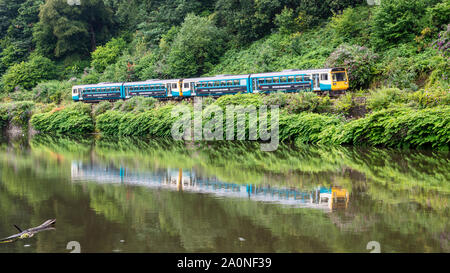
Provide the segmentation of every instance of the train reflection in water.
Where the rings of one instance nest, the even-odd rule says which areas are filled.
[[[219,197],[241,198],[245,198],[257,201],[276,203],[297,207],[319,209],[328,211],[348,208],[349,194],[347,190],[337,186],[327,187],[318,187],[306,190],[297,188],[275,187],[268,185],[238,184],[219,181],[215,179],[197,176],[194,170],[178,169],[167,169],[151,171],[130,171],[125,168],[118,168],[111,166],[89,164],[73,161],[71,172],[72,181],[94,181],[98,183],[117,183],[141,186],[152,188],[163,188],[181,191],[198,193],[213,194]]]

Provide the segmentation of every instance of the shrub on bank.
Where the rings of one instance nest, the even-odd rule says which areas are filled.
[[[32,116],[30,123],[37,131],[48,134],[77,135],[83,135],[91,133],[94,131],[94,127],[93,120],[91,116],[91,110],[90,105],[75,103],[66,107],[62,107],[56,108],[51,111],[43,113],[38,113]]]
[[[391,147],[412,148],[430,147],[440,149],[448,149],[450,142],[450,106],[440,106],[442,107],[428,108],[420,110],[405,107],[384,109],[373,113],[363,118],[352,121],[344,124],[331,126],[321,133],[319,143],[326,144],[343,144]]]
[[[371,92],[367,100],[367,107],[372,110],[380,110],[386,108],[390,105],[394,103],[401,103],[406,101],[407,93],[397,88],[381,88],[375,90]]]
[[[336,126],[342,123],[341,119],[339,117],[332,115],[325,115],[313,113],[300,113],[302,114],[290,115],[284,115],[280,117],[280,141],[291,140],[295,141],[297,144],[302,143],[317,143],[320,139],[320,135],[322,131],[331,126]]]
[[[152,136],[165,137],[171,135],[171,127],[176,118],[172,118],[171,113],[174,106],[171,105],[164,106],[152,109],[139,113],[127,113],[115,110],[111,110],[99,115],[96,119],[96,125],[98,130],[105,135],[115,136],[113,135],[130,136]]]
[[[55,103],[59,104],[63,101],[72,101],[72,96],[71,92],[72,90],[73,82],[67,81],[60,81],[54,80],[40,83],[35,87],[33,89],[33,100],[37,102],[48,103]]]
[[[32,101],[22,101],[18,102],[2,103],[0,105],[0,127],[3,131],[10,123],[16,126],[24,127],[28,127],[28,122],[32,114],[33,109],[35,105]]]

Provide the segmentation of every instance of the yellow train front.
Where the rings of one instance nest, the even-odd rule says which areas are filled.
[[[332,83],[330,92],[331,91],[344,91],[348,89],[349,88],[349,84],[348,77],[346,69],[342,68],[334,68],[332,69],[331,70],[331,75]]]

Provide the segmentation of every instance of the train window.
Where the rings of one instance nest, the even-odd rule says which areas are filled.
[[[240,81],[238,80],[234,80],[234,85],[240,85]]]
[[[325,74],[321,74],[320,80],[323,81],[327,81],[328,79],[328,74],[324,73]]]
[[[177,88],[177,83],[172,83],[172,88]]]
[[[303,80],[303,76],[296,76],[296,81],[298,82],[302,82]]]
[[[227,85],[229,86],[233,85],[233,81],[229,80],[228,82],[227,80]]]
[[[226,86],[226,81],[221,81],[220,84],[222,86]]]
[[[274,79],[270,78],[265,78],[265,83],[267,84],[268,83],[272,83],[272,80]]]
[[[184,83],[184,88],[189,88],[189,83]]]
[[[212,82],[208,82],[207,85],[208,87],[212,87],[213,85],[213,83]]]
[[[288,78],[288,82],[295,82],[295,77],[293,76],[289,76]]]
[[[264,84],[264,80],[265,79],[261,78],[259,79],[258,80],[259,85],[260,84]]]
[[[310,79],[311,81],[310,76],[304,76],[304,81],[310,81]]]
[[[273,83],[279,83],[279,79],[280,80],[278,77],[274,77],[273,79]]]
[[[280,82],[287,82],[287,77],[280,77]]]
[[[347,81],[347,78],[345,73],[334,73],[332,74],[333,78],[333,81]]]

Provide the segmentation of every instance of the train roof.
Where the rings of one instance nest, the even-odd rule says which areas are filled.
[[[73,88],[77,88],[84,87],[82,88],[97,87],[115,87],[120,86],[123,84],[121,83],[109,83],[103,82],[105,83],[91,84],[83,85],[79,85],[73,86]]]
[[[323,68],[325,69],[320,69],[302,70],[292,69],[286,70],[279,72],[273,72],[259,73],[251,74],[252,78],[253,76],[258,77],[266,77],[275,76],[286,75],[303,74],[322,73],[330,72],[333,69],[329,68]]]
[[[224,79],[228,80],[239,79],[247,78],[251,75],[250,74],[234,75],[227,75],[226,74],[222,75],[210,76],[205,77],[191,78],[187,78],[183,80],[194,81],[205,81],[220,80],[224,80]]]
[[[124,83],[125,86],[134,85],[152,84],[157,84],[174,83],[178,83],[179,79],[148,79],[150,80],[135,82],[128,82]]]

